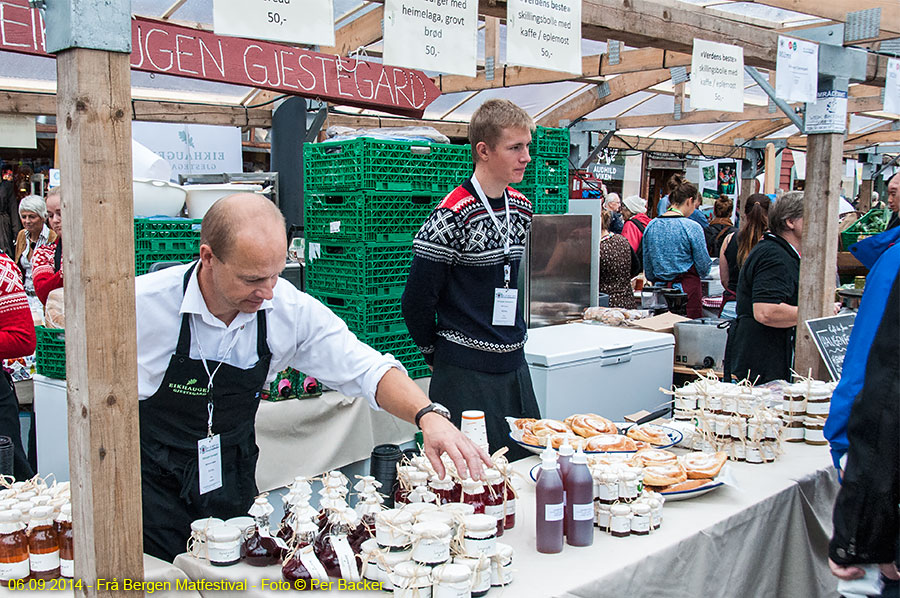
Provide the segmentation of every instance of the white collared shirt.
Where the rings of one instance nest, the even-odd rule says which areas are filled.
[[[242,369],[252,367],[257,361],[257,313],[240,313],[228,326],[210,313],[200,291],[195,268],[182,295],[183,277],[190,265],[183,265],[136,277],[136,297],[139,400],[144,400],[156,392],[175,350],[184,313],[192,314],[190,358],[200,360],[200,347],[206,359],[220,361]],[[382,376],[393,366],[405,372],[402,365],[390,356],[381,354],[358,340],[348,329],[345,323],[318,301],[295,288],[289,281],[279,278],[274,289],[274,299],[262,303],[261,309],[267,312],[268,345],[273,355],[266,382],[273,380],[277,373],[290,367],[315,377],[322,383],[349,397],[363,396],[376,410],[375,393]]]

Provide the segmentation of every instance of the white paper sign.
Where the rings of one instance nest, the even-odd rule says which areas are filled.
[[[385,64],[474,77],[476,73],[478,10],[478,0],[386,0],[384,11],[384,47],[383,60]]]
[[[698,39],[694,39],[690,88],[691,93],[690,102],[692,109],[707,109],[734,112],[744,112],[744,70],[743,51],[741,47]]]
[[[58,187],[61,183],[61,175],[59,169],[49,169],[48,186],[50,188]]]
[[[582,9],[580,0],[509,0],[507,7],[507,60],[510,64],[533,67],[576,74],[582,74],[581,45],[581,19]]]
[[[884,107],[884,111],[895,114],[900,115],[900,59],[890,58],[888,62],[886,77]]]
[[[215,34],[302,44],[334,45],[333,0],[213,0],[213,24]]]
[[[0,146],[7,148],[12,148],[35,149],[37,144],[36,139],[36,119],[32,116],[25,116],[10,114],[0,114]]]
[[[818,78],[818,45],[812,42],[779,36],[776,69],[776,96],[790,102],[814,102],[816,98]]]
[[[844,133],[846,128],[847,110],[848,101],[846,91],[833,90],[831,91],[818,91],[816,103],[807,103],[805,122],[805,133]]]

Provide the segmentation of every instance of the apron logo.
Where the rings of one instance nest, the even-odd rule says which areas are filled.
[[[205,396],[209,390],[204,387],[198,387],[192,386],[198,382],[197,378],[192,378],[184,384],[170,383],[168,386],[169,390],[174,393],[191,396]]]

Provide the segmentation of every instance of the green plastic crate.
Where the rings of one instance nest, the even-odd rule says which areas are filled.
[[[181,252],[165,252],[161,253],[151,252],[136,252],[135,257],[135,274],[139,276],[147,273],[152,265],[157,262],[175,262],[188,263],[198,258],[198,251],[183,251]]]
[[[471,150],[468,145],[441,144],[411,141],[400,141],[365,138],[304,145],[304,187],[311,192],[321,192],[367,190],[449,192],[472,174]]]
[[[518,184],[524,187],[547,186],[558,186],[567,187],[569,179],[568,168],[569,165],[567,157],[556,157],[534,156],[526,168],[522,181]]]
[[[398,288],[391,295],[383,297],[353,296],[309,290],[309,294],[320,301],[345,322],[350,330],[356,334],[365,336],[392,333],[407,332],[401,309],[401,300],[402,288]]]
[[[196,219],[170,218],[135,218],[134,223],[135,247],[136,251],[148,253],[161,253],[170,252],[183,253],[189,251],[197,253],[199,249],[201,231],[200,227],[202,220]]]
[[[35,327],[37,341],[36,354],[36,369],[37,373],[50,378],[61,379],[66,379],[65,329],[52,329],[41,326]]]
[[[431,371],[418,348],[407,332],[393,334],[375,335],[359,335],[360,340],[382,353],[390,353],[407,368],[408,373],[411,378],[419,378],[431,376]]]
[[[844,251],[849,251],[849,247],[855,243],[861,240],[884,231],[891,214],[890,209],[871,209],[847,229],[840,233],[841,244]]]
[[[570,136],[568,128],[553,128],[538,126],[535,130],[532,137],[532,143],[530,147],[530,152],[532,156],[557,156],[568,157],[570,152]]]
[[[313,291],[352,295],[383,296],[392,294],[405,285],[412,259],[412,242],[390,243],[363,243],[341,242],[312,238],[307,238],[305,251],[306,261],[306,288]],[[312,257],[318,252],[318,257]]]
[[[307,194],[304,201],[305,228],[309,236],[328,240],[381,242],[388,241],[411,241],[438,202],[443,198],[444,194],[423,193],[402,193],[378,191],[317,194]]]
[[[568,212],[568,207],[569,199],[567,186],[544,186],[522,187],[521,185],[514,187],[527,197],[532,202],[534,214],[564,214]]]

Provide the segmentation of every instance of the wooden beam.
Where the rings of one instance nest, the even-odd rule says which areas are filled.
[[[584,116],[604,105],[670,79],[670,72],[666,69],[660,69],[644,72],[618,76],[609,81],[610,94],[602,98],[598,95],[597,86],[592,86],[579,93],[566,103],[552,110],[538,120],[537,124],[544,126],[558,127],[560,120],[574,120]]]
[[[187,0],[175,0],[175,2],[171,5],[166,10],[159,18],[166,20],[170,19],[171,16],[186,3]]]
[[[440,76],[433,78],[434,83],[441,89],[442,93],[449,93],[508,87],[530,84],[545,83],[565,81],[597,81],[601,55],[591,55],[582,57],[582,75],[578,76],[561,72],[529,67],[500,65],[495,61],[494,79],[487,80],[485,70],[479,71],[475,77],[456,75]]]
[[[851,152],[855,149],[866,146],[878,143],[885,143],[900,142],[900,130],[893,130],[891,122],[886,124],[866,133],[853,135],[847,138],[844,143],[844,152]],[[796,147],[806,147],[808,143],[808,137],[801,135],[795,135],[787,138],[787,146]]]
[[[767,106],[755,106],[747,108],[741,113],[708,110],[683,113],[682,118],[678,121],[670,113],[621,117],[616,119],[617,127],[622,129],[631,128],[657,126],[670,126],[688,124],[702,124],[724,122],[760,120],[770,120],[782,117],[783,113],[779,110],[774,113],[769,112]],[[848,98],[848,114],[883,109],[883,102],[879,95],[866,97]],[[802,104],[795,104],[796,107],[802,107]]]
[[[63,221],[66,324],[66,369],[70,471],[72,484],[75,569],[75,577],[85,583],[78,596],[144,595],[142,591],[121,592],[98,588],[98,578],[143,580],[141,493],[137,376],[131,138],[130,71],[128,54],[84,49],[68,49],[57,54],[58,110]]]
[[[484,30],[485,34],[485,50],[484,54],[486,64],[489,59],[493,59],[493,66],[495,73],[498,73],[500,68],[500,18],[489,16],[485,18],[485,26]]]
[[[673,140],[620,135],[616,134],[610,139],[609,146],[613,148],[670,153],[681,155],[686,155],[733,158],[742,160],[746,154],[745,149],[733,146],[719,145],[680,140]]]
[[[738,139],[745,141],[758,138],[763,138],[793,123],[787,118],[776,119],[761,121],[750,121],[729,130],[711,140],[710,143],[716,144],[729,145],[738,144]]]
[[[357,48],[366,46],[382,38],[383,34],[382,22],[384,11],[384,6],[378,6],[341,27],[335,31],[335,47],[320,47],[319,52],[327,54],[334,54],[342,56],[346,56]]]
[[[900,35],[900,13],[896,0],[854,0],[850,2],[846,0],[749,0],[749,1],[840,22],[845,22],[847,13],[857,11],[874,8],[881,8],[880,27],[881,31]]]
[[[271,127],[271,107],[250,109],[237,106],[222,106],[134,99],[129,111],[134,120],[232,126]],[[0,114],[43,115],[52,115],[57,113],[56,95],[0,91]]]
[[[827,370],[818,353],[813,340],[804,323],[807,320],[833,315],[835,276],[837,265],[840,185],[843,170],[841,164],[844,138],[843,134],[814,134],[809,136],[807,159],[807,176],[805,184],[800,270],[794,370],[804,377],[811,371],[814,378],[828,380]]]
[[[765,146],[764,161],[764,171],[765,175],[764,182],[764,193],[769,194],[774,194],[780,177],[776,165],[776,149],[773,143],[769,143]]]
[[[609,64],[609,54],[603,54],[598,74],[602,76],[681,66],[690,66],[692,58],[690,54],[675,52],[653,48],[641,48],[620,52],[619,62],[615,64]]]

